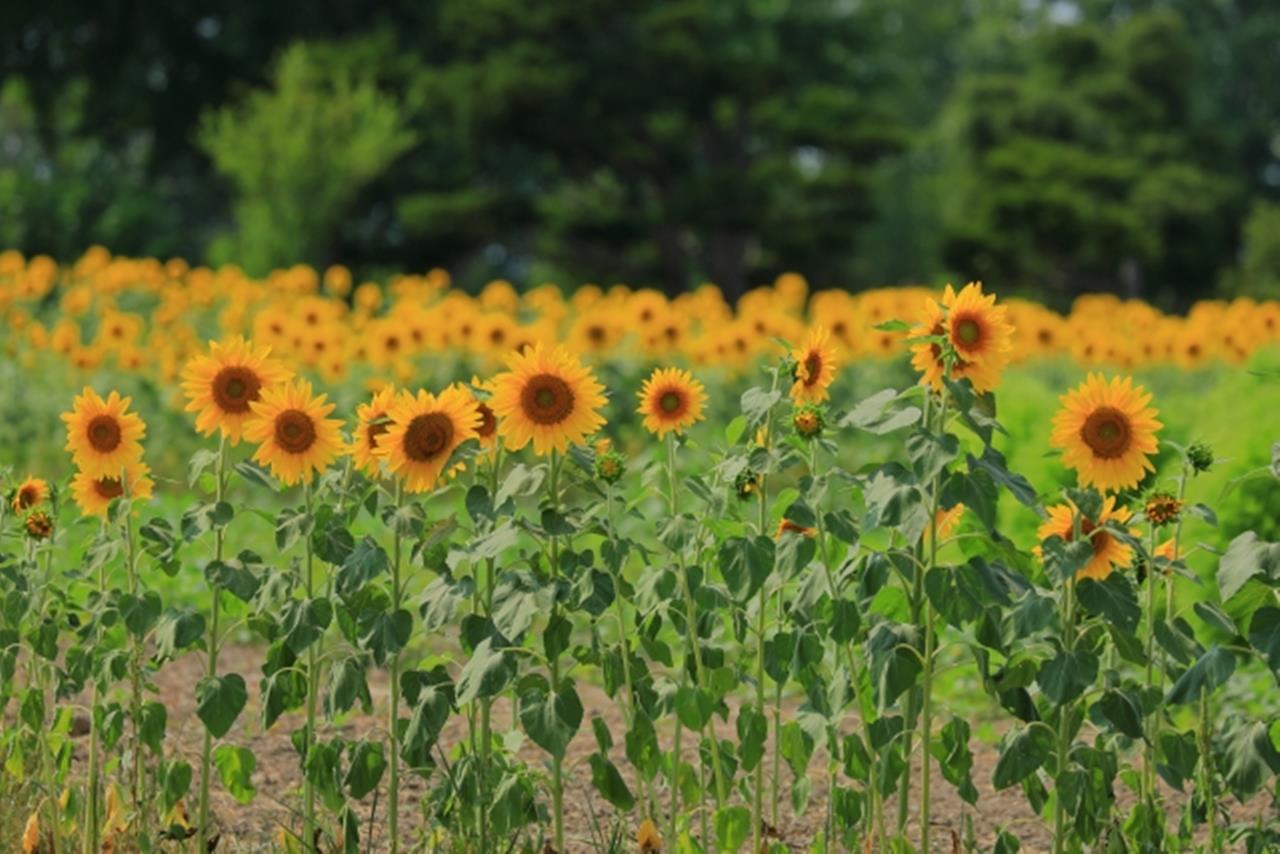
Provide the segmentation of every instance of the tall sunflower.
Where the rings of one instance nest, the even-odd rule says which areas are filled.
[[[1093,553],[1089,563],[1077,573],[1077,578],[1105,579],[1115,567],[1125,568],[1132,562],[1132,548],[1102,528],[1109,523],[1122,526],[1132,516],[1128,508],[1115,506],[1115,496],[1108,496],[1104,501],[1097,519],[1082,519],[1080,525],[1081,535],[1089,538]],[[1037,532],[1041,541],[1057,536],[1069,542],[1074,538],[1073,515],[1075,511],[1071,505],[1065,503],[1048,508],[1049,518],[1042,523]]]
[[[1076,471],[1080,484],[1104,490],[1113,490],[1132,487],[1142,480],[1146,472],[1155,470],[1147,456],[1156,452],[1158,444],[1156,433],[1163,425],[1156,418],[1158,411],[1149,407],[1151,396],[1143,387],[1134,385],[1132,378],[1114,377],[1109,381],[1099,374],[1090,374],[1081,385],[1061,397],[1062,409],[1054,416],[1050,444],[1062,450],[1064,464]]]
[[[183,372],[181,384],[188,401],[184,411],[196,413],[196,428],[201,434],[210,435],[218,429],[235,445],[241,440],[244,422],[252,415],[251,404],[259,399],[262,389],[288,381],[293,373],[279,361],[270,357],[271,346],[255,346],[240,335],[225,343],[210,342],[208,354],[195,355],[187,364]]]
[[[114,475],[95,477],[82,470],[77,473],[71,482],[71,492],[83,515],[105,517],[113,501],[124,496],[127,485],[130,501],[141,501],[151,498],[154,484],[149,475],[149,469],[145,463],[136,460],[129,463]]]
[[[274,476],[288,486],[310,478],[313,473],[323,471],[346,450],[340,431],[341,421],[325,417],[336,407],[326,401],[326,395],[313,396],[311,383],[304,380],[295,380],[285,384],[263,389],[260,398],[251,404],[252,415],[243,425],[243,437],[259,445],[253,459],[270,467]]]
[[[395,399],[396,392],[394,386],[387,383],[368,402],[357,406],[357,421],[352,448],[352,456],[357,467],[370,475],[376,475],[380,467],[380,460],[376,452],[390,425],[389,411]]]
[[[65,449],[71,452],[77,467],[92,477],[115,476],[128,465],[140,459],[142,452],[140,441],[145,436],[145,425],[138,415],[128,411],[132,399],[112,391],[105,400],[91,388],[86,387],[80,396],[76,397],[71,411],[61,415],[61,419],[67,424],[68,440]]]
[[[30,510],[39,506],[49,498],[50,490],[47,481],[33,476],[29,476],[13,490],[11,501],[11,506],[14,511],[20,513]]]
[[[828,388],[835,379],[837,368],[837,356],[828,331],[824,326],[817,326],[811,329],[803,344],[791,352],[795,365],[790,395],[797,403],[816,403],[828,399]]]
[[[538,343],[524,351],[510,355],[507,360],[508,369],[493,379],[494,392],[490,404],[499,421],[498,430],[509,450],[519,450],[531,442],[537,455],[545,455],[554,450],[564,452],[570,444],[581,444],[606,422],[596,410],[605,404],[604,390],[589,368],[561,347],[549,349]]]
[[[1007,321],[1007,307],[995,305],[995,295],[983,295],[980,283],[969,283],[957,294],[951,285],[947,285],[940,301],[931,298],[927,300],[922,320],[910,332],[911,337],[944,336],[954,355],[950,379],[969,379],[976,391],[985,392],[998,386],[1002,372],[1011,359],[1013,347],[1013,326]],[[943,346],[935,341],[922,341],[912,345],[912,366],[921,373],[923,383],[941,390],[946,355]]]
[[[415,395],[406,391],[397,396],[388,412],[390,423],[386,433],[379,440],[377,455],[386,462],[391,471],[402,478],[406,489],[411,492],[422,492],[433,488],[454,452],[463,442],[474,437],[481,422],[481,416],[469,391],[459,386],[451,386],[436,396],[421,389]]]
[[[707,397],[704,386],[686,370],[667,368],[656,369],[644,383],[638,394],[640,405],[636,412],[644,416],[643,426],[661,439],[670,431],[681,432],[704,418],[703,410]]]

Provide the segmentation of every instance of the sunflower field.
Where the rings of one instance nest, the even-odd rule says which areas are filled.
[[[175,851],[708,852],[1277,852],[1280,840],[1280,303],[1199,302],[1183,317],[1106,295],[1080,298],[1066,316],[984,285],[815,291],[792,273],[729,304],[712,284],[678,297],[620,286],[453,289],[444,270],[358,283],[344,267],[285,269],[264,277],[92,250],[73,265],[0,253],[3,504],[0,508],[0,673],[3,846],[25,852]]]

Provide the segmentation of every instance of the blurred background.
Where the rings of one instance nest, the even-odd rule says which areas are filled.
[[[1061,308],[1082,291],[1112,291],[1176,310],[1208,296],[1280,296],[1280,4],[1272,0],[663,0],[305,0],[17,2],[0,9],[0,246],[71,260],[95,243],[119,253],[237,264],[253,275],[298,262],[347,265],[362,276],[443,266],[465,287],[502,276],[520,285],[623,282],[675,292],[711,279],[731,296],[793,269],[821,288],[982,279],[1001,294],[1022,293]]]

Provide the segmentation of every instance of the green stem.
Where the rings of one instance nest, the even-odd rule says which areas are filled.
[[[767,607],[767,584],[762,584],[759,594],[757,621],[755,629],[757,645],[755,674],[756,684],[756,710],[759,721],[765,719],[764,661],[765,647],[765,622]],[[762,758],[756,767],[752,813],[753,851],[760,851],[762,843],[764,762]],[[758,524],[760,535],[767,536],[768,511],[767,502],[767,477],[762,475],[760,486],[759,520]],[[778,745],[778,735],[775,731],[775,752]]]
[[[487,696],[481,699],[480,726],[480,811],[486,810],[488,803],[488,784],[491,773],[491,727],[492,697]],[[485,565],[486,569],[484,600],[484,612],[486,617],[492,621],[493,601],[495,586],[496,560],[488,558]],[[488,488],[490,502],[495,499],[498,486],[498,480],[502,452],[500,447],[494,449],[490,461]],[[488,840],[488,823],[481,813],[478,820],[481,850],[487,850]]]
[[[1060,788],[1067,767],[1071,742],[1069,727],[1073,704],[1068,702],[1059,709],[1056,767],[1055,816],[1053,854],[1062,854],[1066,849],[1066,806]],[[1065,581],[1062,600],[1062,609],[1063,641],[1067,653],[1073,652],[1075,640],[1075,581],[1074,577]]]
[[[99,676],[95,674],[93,678],[89,714],[90,721],[88,774],[86,780],[87,793],[86,814],[83,841],[83,854],[100,854],[100,825],[99,821],[101,809],[100,800],[100,733],[98,725],[97,714],[100,698]],[[98,569],[98,577],[99,607],[106,595],[106,579],[104,563],[100,562]],[[95,624],[95,637],[100,644],[101,632],[99,625]]]
[[[935,648],[934,616],[931,602],[925,594],[922,598],[925,642],[922,679],[921,737],[922,738],[920,832],[922,852],[930,852],[931,822],[931,746],[933,709],[932,700]],[[936,567],[939,542],[937,519],[940,508],[941,472],[934,476],[931,488],[931,505],[929,551],[927,567],[923,569],[917,568],[917,578],[921,580]],[[940,393],[940,409],[935,433],[940,437],[945,436],[949,400],[945,390]]]
[[[1146,581],[1146,614],[1147,618],[1145,643],[1146,663],[1146,684],[1152,692],[1156,692],[1155,643],[1155,634],[1157,591],[1157,580],[1154,559],[1150,563]],[[1160,712],[1157,707],[1148,723],[1148,734],[1143,753],[1142,797],[1152,806],[1155,802],[1155,750],[1158,734]],[[1156,547],[1156,525],[1150,524],[1149,553],[1154,555]]]
[[[303,848],[307,851],[318,851],[314,785],[311,781],[307,766],[313,747],[317,740],[316,727],[316,709],[318,690],[318,646],[321,640],[317,639],[308,646],[307,667],[306,726],[303,742],[304,746],[303,762],[304,824]],[[313,559],[310,530],[313,511],[313,497],[310,479],[304,481],[304,496],[307,534],[304,538],[305,558],[305,589],[308,600],[314,598]]]
[[[565,854],[563,806],[563,757],[557,754],[552,754],[552,788],[555,846],[557,854]],[[561,462],[558,452],[553,450],[550,459],[549,497],[552,510],[558,514],[560,507],[559,479]],[[558,650],[549,656],[549,665],[551,680],[551,692],[554,697],[560,691],[560,655]],[[559,574],[559,536],[554,533],[550,535],[551,574],[553,579],[557,579]],[[560,616],[558,598],[553,596],[551,615],[551,624],[556,624]]]
[[[1217,825],[1218,805],[1213,761],[1212,728],[1210,713],[1209,691],[1203,688],[1200,695],[1199,712],[1199,731],[1201,770],[1200,788],[1204,796],[1209,836],[1209,849],[1216,854],[1222,851]]]
[[[399,663],[400,656],[398,650],[391,654],[388,662],[390,695],[388,712],[389,766],[388,811],[389,851],[393,854],[399,852],[399,813],[400,749],[398,727],[398,714],[400,702]],[[401,580],[402,552],[402,539],[399,525],[393,527],[392,592],[392,609],[393,615],[401,609],[403,591]],[[400,510],[403,497],[403,484],[397,479],[394,499],[396,510]]]
[[[202,746],[198,800],[197,851],[207,851],[210,827],[210,793],[213,737],[211,732],[205,727]],[[212,597],[211,616],[207,640],[207,676],[211,679],[216,678],[218,670],[220,605],[221,593],[220,585],[212,584],[211,589]],[[223,501],[225,486],[225,465],[226,439],[224,435],[220,440],[216,466],[215,503]],[[224,528],[218,525],[214,532],[214,561],[221,561],[224,553]]]
[[[674,552],[678,576],[684,600],[690,654],[693,661],[695,684],[700,691],[707,691],[709,686],[701,653],[696,602],[688,582],[683,550],[677,548]],[[712,726],[709,721],[703,728],[703,737],[709,740],[711,748],[711,756],[715,782],[717,806],[722,805],[728,794],[719,753],[719,745]],[[673,520],[678,512],[678,489],[675,433],[669,433],[667,437],[667,461],[669,512]]]

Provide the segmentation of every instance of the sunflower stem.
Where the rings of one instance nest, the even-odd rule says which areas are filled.
[[[563,758],[557,753],[552,753],[552,790],[555,846],[557,854],[565,854],[563,806]],[[560,454],[554,449],[551,454],[548,496],[552,511],[558,516],[560,507],[559,479],[561,464]],[[548,655],[551,680],[550,690],[553,699],[558,693],[560,685],[560,654],[558,650]],[[559,580],[559,535],[553,532],[550,536],[551,575],[554,580]],[[552,596],[551,624],[556,624],[560,617],[558,596]]]
[[[86,805],[86,815],[82,850],[83,854],[100,854],[100,833],[99,816],[101,811],[100,798],[100,745],[101,735],[98,723],[98,710],[100,698],[100,677],[95,674],[92,681],[90,708],[89,713],[90,722],[88,771],[86,781],[87,792]],[[105,562],[99,562],[97,577],[99,602],[105,599],[107,587],[105,569]],[[99,644],[101,640],[101,623],[95,622],[95,639]],[[102,526],[102,532],[106,530],[105,520]]]
[[[209,835],[210,806],[209,802],[211,775],[212,734],[206,726],[203,736],[200,770],[200,780],[198,798],[197,851],[207,851]],[[207,678],[217,678],[219,647],[219,630],[221,587],[218,583],[211,583],[212,598],[211,615],[207,639]],[[220,439],[216,463],[215,504],[222,502],[225,488],[225,470],[226,438],[224,434]],[[221,562],[224,550],[224,528],[218,525],[214,531],[214,561]]]
[[[132,742],[131,793],[135,838],[140,837],[144,830],[150,826],[148,806],[144,791],[145,777],[144,746],[141,735],[143,686],[142,681],[142,659],[144,651],[141,640],[130,633],[129,673],[130,681],[130,715],[132,722]],[[140,580],[138,575],[136,542],[133,523],[133,508],[129,504],[124,515],[124,534],[126,553],[126,569],[130,597],[138,597],[140,592]],[[122,495],[127,505],[132,499],[127,470],[121,472]]]
[[[395,854],[399,851],[399,777],[400,749],[398,727],[398,714],[400,702],[399,667],[399,649],[389,656],[388,666],[389,676],[388,738],[389,742],[388,829],[390,853]],[[402,539],[399,523],[393,525],[392,594],[392,615],[400,611],[402,600],[401,569],[402,561]],[[397,478],[395,488],[394,503],[397,513],[401,508],[403,497],[403,483]]]
[[[304,829],[303,848],[307,851],[318,851],[315,806],[315,793],[308,767],[309,761],[316,739],[316,710],[318,679],[318,638],[308,646],[307,669],[306,724],[303,742],[304,747],[303,758]],[[311,528],[313,516],[313,494],[310,477],[304,480],[305,529],[304,546],[305,551],[304,582],[308,602],[314,597],[313,550],[311,540]]]

